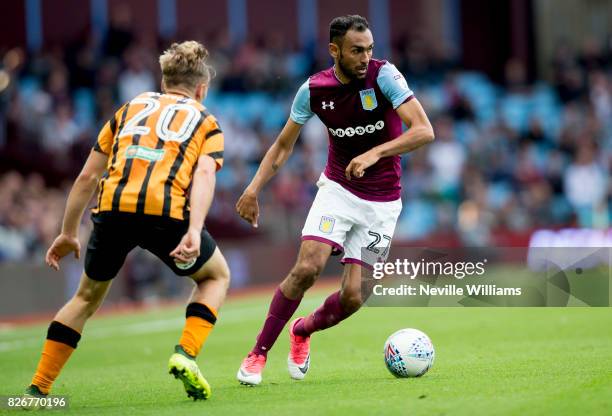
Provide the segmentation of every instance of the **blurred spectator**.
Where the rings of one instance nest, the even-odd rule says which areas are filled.
[[[132,13],[130,7],[127,5],[119,3],[113,10],[110,17],[110,20],[104,43],[103,51],[105,55],[116,58],[120,58],[128,47],[130,47],[134,38]]]
[[[580,226],[589,227],[593,226],[593,213],[597,209],[604,203],[608,189],[608,181],[609,175],[596,160],[596,152],[595,145],[591,143],[586,143],[578,147],[575,161],[570,165],[565,174],[565,193],[570,203],[574,208],[578,215]]]
[[[0,177],[0,260],[22,260],[28,258],[35,258],[34,261],[41,262],[46,245],[50,244],[58,231],[66,196],[65,192],[46,187],[43,179],[40,175],[33,173],[26,177],[12,170]]]
[[[457,198],[461,176],[466,158],[466,148],[453,139],[452,122],[448,117],[442,117],[435,123],[434,128],[437,140],[432,144],[428,152],[428,160],[433,169],[433,188],[440,194],[449,198],[453,199]]]
[[[589,76],[589,84],[590,94],[589,98],[592,106],[600,122],[609,127],[612,122],[612,84],[605,72],[598,70],[590,73]]]
[[[142,52],[140,48],[134,47],[125,52],[125,61],[126,67],[119,77],[119,96],[120,102],[126,102],[143,92],[157,90],[155,79],[152,72],[147,67],[147,58],[146,54]]]
[[[63,103],[56,106],[55,110],[45,119],[42,128],[42,141],[44,148],[58,155],[65,154],[66,149],[69,149],[76,140],[79,133],[79,129],[73,118],[72,110],[68,104]]]

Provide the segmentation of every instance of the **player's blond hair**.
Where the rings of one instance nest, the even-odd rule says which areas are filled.
[[[181,43],[174,43],[160,56],[159,61],[161,67],[163,84],[167,87],[184,86],[194,90],[201,83],[208,84],[213,74],[213,68],[206,63],[209,54],[206,48],[200,43],[196,41],[186,41]]]

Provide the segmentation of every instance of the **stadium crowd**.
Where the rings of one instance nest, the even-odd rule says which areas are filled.
[[[562,43],[555,53],[549,82],[528,79],[524,62],[509,60],[504,81],[494,83],[481,73],[461,70],[454,60],[420,41],[398,42],[390,59],[404,74],[435,125],[436,142],[402,159],[406,169],[403,179],[403,210],[396,233],[397,240],[412,241],[426,238],[440,231],[453,231],[465,245],[495,244],[495,236],[509,232],[527,232],[539,227],[609,227],[612,209],[612,186],[609,180],[612,167],[612,45],[591,38],[575,49]],[[58,232],[67,191],[94,142],[98,130],[120,105],[142,91],[159,90],[158,52],[169,43],[141,37],[130,31],[128,23],[113,19],[106,37],[100,42],[93,35],[73,45],[50,47],[33,54],[17,48],[0,52],[0,260],[21,260],[42,252]],[[218,238],[249,235],[252,231],[233,212],[235,202],[286,119],[293,95],[308,75],[330,64],[325,49],[316,54],[292,49],[280,35],[232,46],[223,32],[206,40],[216,74],[206,105],[218,118],[226,136],[225,167],[218,173],[218,190],[208,223]],[[316,189],[315,183],[327,157],[327,133],[318,119],[308,123],[289,163],[262,196],[262,214],[259,234],[274,240],[296,239]]]

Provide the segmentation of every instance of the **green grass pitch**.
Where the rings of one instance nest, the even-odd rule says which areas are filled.
[[[262,386],[249,388],[239,385],[235,378],[239,364],[252,345],[267,308],[270,295],[229,300],[223,308],[217,325],[198,359],[202,371],[212,385],[213,393],[211,400],[195,402],[188,400],[180,383],[167,374],[167,361],[180,335],[183,321],[183,308],[175,308],[95,318],[88,324],[78,349],[55,384],[53,393],[69,396],[70,409],[56,412],[83,415],[251,415],[266,414],[299,415],[350,414],[471,415],[612,414],[612,313],[608,308],[365,308],[338,326],[313,336],[311,369],[306,379],[299,382],[290,379],[286,369],[288,337],[285,331],[270,354]],[[0,330],[0,395],[18,395],[29,381],[38,359],[47,325]],[[383,360],[383,344],[388,335],[404,326],[424,330],[431,338],[436,349],[436,361],[429,373],[419,379],[396,379],[387,372]],[[325,294],[319,290],[307,295],[298,312],[307,313],[321,302]],[[16,410],[0,410],[6,414],[16,414]]]

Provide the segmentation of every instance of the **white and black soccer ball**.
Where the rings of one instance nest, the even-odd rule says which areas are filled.
[[[400,378],[413,377],[419,377],[425,374],[433,365],[435,354],[434,346],[428,336],[420,330],[409,328],[396,331],[387,340],[384,347],[384,357],[386,366],[393,375]]]

